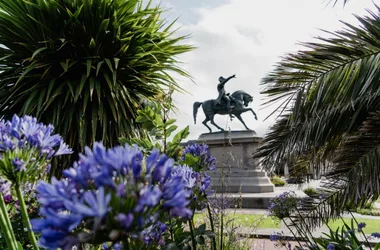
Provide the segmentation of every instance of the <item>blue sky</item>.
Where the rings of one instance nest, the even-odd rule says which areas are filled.
[[[226,91],[231,93],[236,90],[245,90],[255,97],[251,106],[258,115],[259,121],[254,120],[252,114],[246,113],[242,115],[248,126],[257,132],[258,136],[263,136],[274,122],[275,116],[265,121],[263,119],[272,111],[274,107],[262,109],[261,104],[265,101],[265,97],[259,94],[260,88],[260,80],[273,69],[273,65],[280,60],[282,55],[302,49],[298,42],[312,41],[315,36],[327,36],[320,29],[331,31],[342,29],[343,25],[339,20],[354,24],[358,24],[352,13],[361,16],[366,14],[366,8],[375,11],[375,4],[380,5],[380,0],[352,0],[343,8],[341,3],[334,7],[327,4],[326,0],[161,0],[153,3],[160,3],[163,8],[168,10],[164,16],[170,20],[179,17],[177,24],[180,34],[191,34],[187,42],[198,48],[180,57],[184,68],[193,76],[194,82],[177,76],[178,84],[193,94],[175,94],[174,99],[179,111],[176,117],[180,128],[190,125],[190,139],[197,139],[201,133],[209,132],[201,123],[194,125],[192,115],[192,106],[195,101],[202,101],[216,98],[218,94],[216,88],[219,76],[228,76],[236,73],[236,78],[226,84]],[[216,116],[216,122],[225,129],[239,130],[244,128],[239,121],[235,119],[231,122],[227,116]],[[200,108],[197,121],[203,121],[204,115]]]

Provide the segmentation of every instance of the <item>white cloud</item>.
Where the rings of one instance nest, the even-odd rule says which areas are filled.
[[[196,139],[202,133],[209,131],[200,122],[205,118],[200,108],[198,115],[198,125],[193,125],[192,110],[193,102],[216,98],[217,94],[216,86],[220,75],[227,76],[236,74],[237,78],[232,80],[226,84],[226,89],[229,93],[240,89],[251,93],[255,98],[251,107],[258,113],[259,121],[255,121],[250,113],[243,114],[244,119],[249,127],[255,130],[262,137],[274,120],[274,116],[266,121],[262,120],[270,113],[270,109],[259,110],[263,97],[259,95],[259,82],[270,71],[281,56],[288,52],[295,51],[301,47],[295,43],[302,41],[310,41],[313,36],[322,35],[321,29],[332,31],[339,29],[343,26],[338,20],[344,20],[351,23],[356,23],[351,13],[361,15],[365,13],[365,8],[375,9],[374,5],[371,0],[352,0],[345,8],[328,5],[317,0],[312,1],[298,0],[231,0],[230,2],[219,6],[194,8],[190,12],[194,21],[182,26],[180,33],[191,33],[191,38],[187,41],[199,48],[182,56],[181,60],[186,63],[184,67],[194,78],[195,84],[188,80],[180,79],[180,85],[193,94],[176,94],[174,99],[180,112],[177,118],[181,128],[190,125],[191,134],[189,139]],[[225,128],[238,129],[245,129],[238,120],[230,122],[228,116],[216,116],[216,123]],[[181,1],[172,1],[173,10],[179,10]]]

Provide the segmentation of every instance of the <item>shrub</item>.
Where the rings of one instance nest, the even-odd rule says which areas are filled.
[[[165,26],[165,20],[160,17],[162,11],[160,7],[153,7],[142,0],[51,0],[47,1],[31,0],[13,0],[0,2],[0,38],[1,90],[0,99],[2,114],[6,118],[11,118],[13,114],[31,114],[44,123],[52,123],[57,131],[76,152],[81,152],[85,146],[101,140],[106,145],[115,145],[120,136],[131,137],[142,133],[140,125],[136,122],[137,108],[145,100],[157,100],[157,95],[163,94],[165,87],[171,85],[176,90],[181,88],[168,73],[173,72],[187,76],[177,63],[177,56],[193,48],[181,42],[185,37],[174,35],[170,24]],[[61,171],[53,169],[56,173]]]
[[[356,212],[363,215],[378,216],[380,216],[380,209],[370,209],[372,208],[368,209],[364,208],[362,209],[355,209],[355,213]]]
[[[303,190],[303,191],[306,195],[311,196],[319,195],[318,194],[318,193],[316,189],[312,187],[309,187]]]
[[[294,192],[285,192],[281,194],[270,200],[270,205],[267,210],[270,216],[272,216],[276,217],[281,220],[290,216],[293,212],[297,210],[298,199],[296,197]]]
[[[280,177],[278,176],[274,176],[271,178],[271,182],[276,186],[284,186],[286,183],[287,182]]]

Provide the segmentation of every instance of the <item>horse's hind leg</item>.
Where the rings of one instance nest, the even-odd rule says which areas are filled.
[[[212,124],[219,129],[219,130],[224,131],[224,129],[218,126],[214,121],[214,115],[212,115],[211,117],[210,115],[211,124]]]
[[[202,122],[209,130],[211,134],[212,130],[207,124],[208,120],[209,121],[211,120],[206,116],[205,120]]]

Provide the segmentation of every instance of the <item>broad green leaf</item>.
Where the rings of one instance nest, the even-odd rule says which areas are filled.
[[[92,60],[88,59],[86,64],[87,68],[87,77],[89,77],[91,70],[92,64]]]
[[[189,126],[186,127],[177,133],[173,138],[172,142],[174,143],[178,143],[178,144],[190,134],[189,130]]]
[[[166,132],[166,136],[165,134],[166,137],[170,137],[171,133],[175,131],[178,127],[177,125],[173,125],[169,127],[168,127],[165,132]]]
[[[43,48],[40,48],[35,51],[34,52],[32,55],[32,57],[30,59],[31,62],[37,54],[38,55],[41,51],[48,49],[45,47],[41,47]]]
[[[68,70],[69,63],[70,59],[66,59],[66,61],[62,62],[60,62],[61,67],[63,68],[64,72],[67,72]]]

